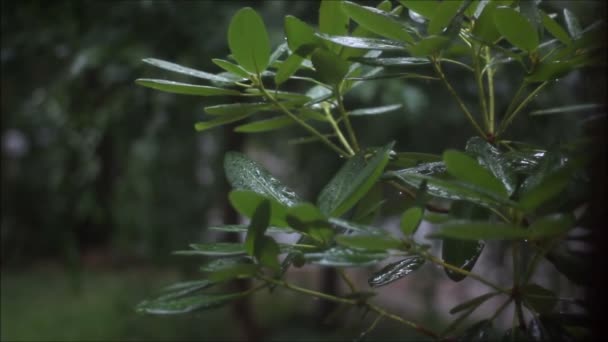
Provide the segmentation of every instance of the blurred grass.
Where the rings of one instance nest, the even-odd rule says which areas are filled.
[[[141,300],[155,296],[159,289],[174,282],[184,280],[177,272],[137,268],[126,270],[87,270],[82,273],[78,291],[74,286],[73,275],[55,266],[30,268],[26,271],[3,270],[1,280],[1,299],[0,340],[5,341],[201,341],[242,340],[246,339],[232,313],[230,306],[188,315],[166,316],[138,315],[133,308]],[[318,301],[283,289],[278,289],[270,293],[262,290],[252,298],[253,312],[255,319],[265,333],[265,341],[337,341],[352,340],[370,325],[375,317],[360,310],[352,310],[339,316],[340,320],[335,329],[319,326],[320,319],[315,315],[315,306]],[[376,330],[368,336],[368,340],[401,341],[422,339],[410,329],[385,319],[381,321]]]
[[[80,291],[75,291],[68,273],[61,270],[36,269],[21,273],[17,272],[2,272],[1,289],[1,341],[166,341],[193,340],[200,341],[233,340],[239,338],[238,329],[220,328],[231,321],[229,307],[193,315],[164,317],[141,315],[135,313],[133,308],[140,301],[150,295],[160,288],[178,279],[176,273],[141,271],[104,271],[86,272],[82,274]]]

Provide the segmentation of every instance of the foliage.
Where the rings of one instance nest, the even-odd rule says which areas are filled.
[[[234,190],[228,194],[233,208],[250,219],[243,245],[221,243],[192,245],[192,250],[178,253],[218,257],[202,267],[209,281],[179,285],[167,294],[138,305],[140,313],[177,314],[219,306],[241,297],[278,286],[304,294],[374,312],[378,318],[390,318],[434,339],[451,337],[487,339],[493,320],[511,303],[514,308],[513,328],[505,332],[506,340],[522,335],[534,340],[547,338],[538,332],[549,331],[551,338],[565,339],[584,336],[586,314],[556,312],[559,295],[531,281],[540,261],[545,258],[574,283],[583,279],[572,271],[577,260],[565,252],[560,259],[553,257],[575,226],[585,230],[588,177],[585,170],[592,156],[583,152],[593,141],[569,142],[554,146],[538,146],[531,142],[508,140],[512,123],[544,88],[570,72],[584,68],[603,66],[603,21],[582,29],[570,11],[548,14],[538,2],[500,1],[400,1],[396,4],[386,0],[374,8],[347,1],[322,1],[317,29],[290,15],[285,18],[286,42],[272,50],[263,20],[252,8],[242,8],[233,17],[228,30],[229,60],[215,60],[226,72],[212,74],[189,70],[190,75],[208,80],[210,86],[155,79],[138,79],[139,85],[173,93],[202,96],[233,95],[241,102],[206,107],[211,119],[194,124],[198,132],[222,125],[257,118],[260,111],[276,113],[270,118],[241,124],[234,130],[246,133],[273,131],[295,124],[307,132],[306,140],[318,142],[346,161],[321,191],[316,201],[303,199],[249,157],[232,151],[225,156],[225,173]],[[379,115],[400,108],[391,104],[357,110],[345,106],[344,95],[368,81],[380,79],[406,79],[410,82],[439,82],[447,89],[477,135],[467,140],[464,152],[448,148],[440,155],[395,151],[393,141],[379,146],[362,146],[351,121],[359,115]],[[440,265],[454,282],[470,277],[489,287],[491,291],[461,304],[450,310],[459,316],[442,331],[433,331],[418,323],[390,313],[373,303],[369,289],[358,289],[343,275],[352,293],[342,296],[318,292],[287,282],[284,276],[291,266],[300,267],[307,264],[338,268],[369,266],[391,261],[368,279],[373,290],[414,273],[427,264]],[[513,284],[497,284],[472,271],[488,240],[500,240],[511,245]],[[382,210],[384,195],[372,189],[386,183],[415,199],[402,210],[401,234],[394,234],[372,224],[370,219]],[[464,68],[477,85],[478,109],[468,106],[450,80],[446,64]],[[497,72],[505,67],[517,73],[520,84],[504,111],[497,107],[495,84]],[[485,301],[498,295],[505,299],[492,316],[465,329],[459,325]],[[439,228],[424,238],[442,240],[442,256],[434,255],[425,240],[415,234],[422,221],[442,213]],[[245,292],[214,294],[199,291],[227,281],[246,278],[258,281]],[[297,232],[302,236],[296,244],[279,245],[271,235],[277,231]],[[604,107],[599,104],[579,104],[555,109],[543,109],[545,113]],[[147,59],[149,64],[178,73],[189,69],[167,62]],[[311,86],[303,93],[282,90],[290,82],[301,82]],[[580,317],[571,324],[558,324],[564,314]],[[375,327],[376,322],[361,333],[361,339]],[[602,115],[588,120],[605,120]],[[280,264],[279,255],[286,255]]]

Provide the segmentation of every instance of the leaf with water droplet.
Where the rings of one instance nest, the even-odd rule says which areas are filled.
[[[325,251],[316,253],[307,253],[303,255],[307,262],[323,266],[338,267],[361,267],[373,265],[383,260],[388,257],[388,254],[383,252],[374,252],[354,250],[342,247],[334,247]]]
[[[208,80],[215,82],[228,83],[232,83],[234,82],[230,79],[213,74],[183,66],[170,62],[154,58],[146,58],[141,61],[159,68],[178,73],[190,76]]]
[[[318,199],[318,206],[324,214],[334,216],[340,216],[354,206],[378,180],[389,160],[389,152],[394,144],[394,141],[373,152],[370,158],[366,160],[366,151],[362,151],[349,159],[322,190]]]
[[[215,308],[226,304],[237,298],[244,296],[246,292],[241,293],[227,294],[208,294],[169,300],[150,300],[142,302],[136,307],[136,311],[140,313],[163,315],[176,314],[182,314],[205,309]]]
[[[301,201],[295,193],[295,192],[284,185],[259,164],[241,153],[235,152],[227,152],[224,161],[224,166],[227,179],[234,189],[250,190],[273,199],[285,206],[289,207],[294,205]]]
[[[400,279],[420,268],[425,263],[425,259],[419,256],[412,256],[397,262],[389,264],[371,276],[368,280],[369,286],[376,287],[383,286]]]
[[[480,164],[491,172],[502,184],[506,190],[509,196],[513,194],[516,188],[517,180],[513,170],[506,159],[498,149],[479,137],[473,137],[467,141],[465,149],[466,151],[475,155]]]
[[[340,245],[350,248],[367,250],[372,251],[384,251],[388,249],[398,249],[403,246],[403,242],[390,236],[372,235],[365,235],[360,234],[356,235],[340,235],[336,236],[336,242]]]

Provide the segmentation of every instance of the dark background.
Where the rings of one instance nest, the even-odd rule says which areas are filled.
[[[203,106],[235,101],[229,98],[209,99],[160,93],[136,86],[133,81],[140,77],[182,79],[140,63],[142,58],[153,57],[212,72],[220,71],[210,60],[227,56],[226,32],[231,15],[243,6],[252,6],[264,16],[274,47],[283,40],[282,19],[288,13],[315,24],[319,1],[8,1],[2,0],[1,29],[1,202],[2,340],[193,340],[242,339],[247,331],[229,308],[185,317],[158,318],[135,315],[133,306],[162,286],[179,279],[192,279],[199,261],[170,256],[172,250],[183,249],[190,243],[223,237],[206,233],[205,226],[238,220],[226,208],[227,187],[221,163],[225,150],[242,150],[308,199],[313,199],[341,164],[334,154],[321,145],[292,145],[285,142],[304,133],[296,128],[268,134],[238,135],[229,127],[196,134],[192,124],[204,117]],[[467,138],[475,134],[441,84],[416,81],[371,81],[346,97],[347,108],[403,103],[404,109],[381,117],[352,119],[365,147],[397,140],[396,150],[438,153],[447,148],[463,148]],[[318,329],[313,302],[287,294],[256,297],[253,315],[270,338],[351,338],[355,328],[346,325],[341,331]],[[598,101],[605,93],[605,75],[594,70],[572,73],[546,89],[529,109]],[[513,138],[551,145],[577,138],[581,113],[555,116],[519,117],[512,130]],[[604,15],[603,1],[546,1],[543,6],[550,11],[567,6],[578,15],[584,27]],[[505,109],[518,81],[507,67],[497,74],[497,112]],[[473,108],[476,104],[474,82],[458,69],[445,66],[455,86]],[[377,337],[408,337],[408,331],[388,323]],[[424,317],[443,324],[431,307],[425,309]],[[279,295],[284,304],[276,305]]]

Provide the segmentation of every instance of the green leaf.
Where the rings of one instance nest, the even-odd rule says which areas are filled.
[[[457,178],[503,197],[507,197],[508,193],[502,183],[492,175],[489,171],[478,164],[475,160],[464,153],[454,150],[448,150],[443,153],[443,159],[447,169],[450,174]]]
[[[572,40],[568,34],[557,22],[547,15],[544,11],[540,11],[543,24],[546,29],[556,38],[566,45],[570,45],[572,42]]]
[[[523,298],[526,303],[538,313],[550,313],[555,307],[557,303],[558,299],[555,293],[536,284],[528,284],[520,288],[523,294]]]
[[[494,18],[494,14],[497,8],[497,4],[493,2],[488,2],[483,8],[483,10],[478,18],[474,23],[473,32],[474,36],[477,37],[483,41],[489,43],[493,43],[497,41],[501,36],[501,34],[498,30]]]
[[[235,190],[230,192],[229,197],[231,204],[237,212],[247,217],[253,217],[257,207],[264,201],[269,200],[271,208],[270,215],[270,224],[275,226],[284,227],[288,226],[285,218],[287,211],[287,207],[273,198],[268,197],[268,195],[258,193],[254,191],[246,190]]]
[[[329,218],[329,222],[334,225],[347,230],[347,231],[351,231],[359,233],[368,234],[382,234],[386,235],[386,232],[384,230],[370,226],[341,219],[332,217],[333,218]]]
[[[454,239],[444,239],[442,242],[442,257],[446,263],[458,266],[460,268],[469,271],[473,268],[476,262],[484,248],[485,243],[481,241],[473,241]],[[448,277],[453,281],[457,282],[462,280],[467,276],[460,273],[455,272],[445,267],[445,271]]]
[[[528,52],[535,51],[539,44],[539,39],[537,31],[532,24],[527,19],[514,9],[507,7],[499,7],[494,10],[494,21],[497,29],[510,43],[519,48]]]
[[[455,222],[443,224],[438,231],[427,236],[431,238],[448,238],[464,240],[533,240],[537,240],[558,235],[564,232],[563,230],[566,225],[550,226],[544,224],[539,227],[550,227],[550,228],[528,229],[505,223],[494,223],[482,221],[474,221],[464,222],[459,221]]]
[[[467,143],[465,150],[468,152],[476,155],[478,160],[482,166],[486,168],[492,173],[494,177],[500,181],[509,196],[515,192],[517,185],[517,178],[508,161],[498,149],[480,137],[472,137]]]
[[[342,1],[326,0],[322,0],[319,11],[319,30],[320,32],[332,35],[344,35],[348,32],[349,18],[345,14],[342,7]]]
[[[403,246],[403,242],[392,237],[387,236],[371,235],[338,235],[336,238],[336,242],[340,245],[350,248],[356,249],[360,249],[372,251],[384,251],[388,249],[398,249]]]
[[[576,40],[576,39],[580,38],[582,34],[582,30],[579,22],[574,13],[569,10],[566,8],[564,8],[563,12],[568,32],[569,32],[571,37]]]
[[[223,282],[235,279],[245,279],[254,277],[257,273],[258,269],[258,266],[253,264],[234,264],[211,272],[208,276],[210,280],[217,282]]]
[[[412,55],[417,57],[433,55],[445,47],[450,43],[450,39],[444,36],[432,35],[433,36],[428,36],[422,39],[412,46],[409,46],[407,49]]]
[[[570,168],[563,168],[546,176],[535,186],[529,189],[522,194],[519,201],[520,206],[530,213],[542,204],[558,195],[565,189],[569,182],[572,171]]]
[[[406,51],[403,43],[397,41],[385,39],[342,36],[334,36],[321,33],[317,33],[316,35],[321,38],[327,41],[332,42],[339,45],[359,49],[378,50],[385,51]]]
[[[191,281],[176,283],[166,287],[161,290],[163,293],[157,300],[165,301],[170,299],[174,299],[186,296],[186,295],[211,287],[217,283],[205,278],[204,280]]]
[[[553,264],[558,271],[575,284],[582,286],[589,286],[593,277],[592,268],[589,262],[589,257],[586,258],[582,255],[573,253],[563,244],[549,251],[546,256],[546,259]]]
[[[242,120],[248,117],[254,113],[235,113],[233,114],[228,114],[217,117],[211,120],[199,122],[195,123],[195,129],[200,132],[201,131],[207,130],[215,127]]]
[[[207,227],[207,229],[212,230],[227,232],[243,233],[248,231],[248,225],[241,224],[239,225],[233,225],[215,226]],[[269,233],[280,233],[287,234],[294,233],[296,232],[287,227],[279,227],[269,226],[266,232]]]
[[[399,0],[400,3],[405,7],[411,10],[424,17],[429,18],[433,16],[437,9],[440,4],[440,1],[431,1],[409,0]]]
[[[492,208],[501,206],[518,207],[517,203],[505,198],[486,191],[473,185],[461,182],[444,180],[424,175],[411,172],[414,169],[423,169],[420,167],[389,172],[385,173],[387,178],[395,178],[404,183],[413,187],[418,188],[423,181],[427,180],[427,193],[436,197],[454,200],[464,200],[473,202],[483,206]]]
[[[381,175],[388,162],[389,157],[389,153],[395,142],[391,142],[383,148],[379,149],[366,161],[365,154],[361,152],[349,159],[327,185],[323,189],[320,194],[318,200],[318,206],[324,214],[335,216],[340,216],[355,205],[367,192],[376,182]]]
[[[223,104],[205,107],[204,109],[206,113],[213,115],[230,115],[247,114],[251,114],[255,113],[259,111],[267,110],[273,108],[273,105],[266,103],[261,102],[257,103],[239,103]]]
[[[414,167],[419,164],[425,162],[438,162],[442,160],[442,156],[433,154],[413,152],[398,152],[392,158],[389,162],[390,166],[392,167],[409,168]],[[440,163],[442,168],[442,172],[446,171],[443,163]]]
[[[473,241],[450,239],[445,239],[442,243],[442,257],[445,262],[459,267],[468,271],[472,270],[484,247],[483,241]],[[488,210],[472,203],[463,201],[454,201],[451,206],[449,212],[450,216],[457,219],[474,220],[489,220],[490,214]],[[443,268],[450,279],[457,282],[463,280],[466,276],[456,272],[448,268]]]
[[[135,310],[140,313],[164,315],[173,314],[182,314],[200,310],[213,308],[224,305],[237,298],[244,296],[245,293],[236,293],[232,294],[208,294],[182,298],[173,300],[157,300],[145,301],[139,304]]]
[[[391,66],[417,66],[430,64],[429,58],[413,57],[402,57],[380,58],[357,57],[353,57],[348,59],[354,61],[367,65],[378,66],[384,66],[382,67]]]
[[[270,55],[270,44],[265,25],[262,18],[258,15],[256,11],[249,7],[247,7],[238,11],[232,18],[229,26],[228,35],[228,44],[234,58],[243,68],[252,73],[260,73],[266,69],[269,63]]]
[[[286,81],[297,71],[304,60],[305,59],[296,53],[292,53],[279,67],[275,76],[275,84],[280,85]]]
[[[200,267],[200,271],[204,272],[213,273],[222,270],[231,269],[240,265],[250,266],[257,267],[253,263],[252,259],[247,256],[236,256],[238,257],[221,258],[210,261],[206,263]]]
[[[362,251],[354,250],[341,247],[335,247],[319,253],[305,253],[304,256],[307,262],[323,266],[338,267],[360,267],[369,266],[377,263],[388,257],[388,253]]]
[[[267,267],[276,272],[279,272],[281,266],[278,260],[278,256],[281,252],[279,246],[274,239],[268,236],[264,236],[262,235],[257,238],[255,242],[255,255],[256,257],[262,265]]]
[[[394,17],[381,10],[371,7],[362,6],[348,1],[343,3],[343,8],[350,17],[361,26],[370,31],[384,37],[409,43],[413,43],[413,38]]]
[[[246,253],[244,246],[240,243],[217,242],[215,243],[207,243],[191,244],[190,247],[201,254],[211,256],[224,256],[241,255]]]
[[[538,110],[533,111],[528,114],[531,115],[548,115],[565,113],[574,112],[586,111],[593,112],[603,110],[605,110],[606,106],[605,104],[598,104],[591,103],[587,104],[568,105]]]
[[[389,105],[378,107],[368,108],[364,108],[353,110],[349,112],[349,115],[356,116],[371,115],[375,115],[388,113],[402,108],[404,106],[401,104],[392,104],[394,105]]]
[[[344,61],[336,54],[330,51],[319,48],[311,55],[311,60],[316,70],[317,77],[321,82],[335,86],[339,84],[347,74],[349,70],[348,62]]]
[[[249,72],[239,65],[234,64],[228,61],[220,59],[212,59],[212,62],[219,66],[219,67],[232,74],[249,80],[250,76]]]
[[[260,204],[256,206],[255,211],[251,217],[251,223],[250,221],[248,232],[246,236],[244,247],[248,255],[256,255],[257,249],[257,240],[261,239],[269,225],[271,214],[271,206],[270,201],[266,200],[262,200]],[[232,192],[231,195],[235,193],[236,192]],[[234,198],[231,196],[231,200]]]
[[[535,236],[552,236],[564,234],[566,232],[575,225],[575,218],[570,214],[552,214],[539,218],[532,223],[529,228],[530,232]]]
[[[146,87],[170,93],[190,95],[205,96],[237,95],[242,95],[239,91],[208,86],[204,86],[158,79],[136,79],[136,84]]]
[[[454,314],[462,311],[465,310],[479,307],[482,304],[489,299],[499,294],[498,292],[494,292],[490,293],[487,293],[469,300],[455,306],[449,311],[450,314]]]
[[[295,17],[290,15],[287,15],[284,20],[285,32],[289,48],[292,52],[296,52],[299,48],[305,45],[315,45],[320,44],[321,40],[316,36],[314,29],[307,24]]]
[[[548,62],[543,62],[536,66],[536,67],[532,73],[525,77],[525,81],[529,83],[542,82],[556,79],[562,77],[568,73],[576,68],[576,65],[570,61],[550,61]]]
[[[224,165],[226,176],[229,182],[234,189],[250,190],[273,199],[287,207],[297,204],[300,200],[294,191],[285,186],[258,163],[250,159],[244,154],[236,152],[227,152],[224,161]]]
[[[255,133],[266,132],[276,130],[293,125],[295,122],[292,118],[285,116],[279,116],[268,119],[257,121],[251,123],[240,125],[235,128],[235,132],[248,133]]]
[[[434,35],[439,34],[448,26],[458,11],[461,6],[463,2],[462,0],[457,1],[451,0],[453,1],[443,1],[438,4],[434,10],[429,22],[427,29],[427,31],[430,35]]]
[[[424,211],[421,207],[417,206],[413,206],[405,211],[403,215],[402,215],[400,227],[402,232],[406,235],[413,235],[416,231],[423,217]]]
[[[141,60],[144,62],[162,69],[186,75],[216,82],[232,83],[234,82],[230,79],[209,73],[197,70],[166,61],[154,58],[148,58]]]
[[[287,216],[287,222],[295,229],[302,232],[315,240],[324,244],[329,244],[335,233],[324,215],[320,211],[320,210],[310,203],[303,203],[296,206],[289,208]]]
[[[368,280],[369,285],[372,287],[378,287],[386,285],[404,277],[421,267],[425,262],[424,258],[417,256],[412,256],[386,266],[379,271],[373,274]]]

